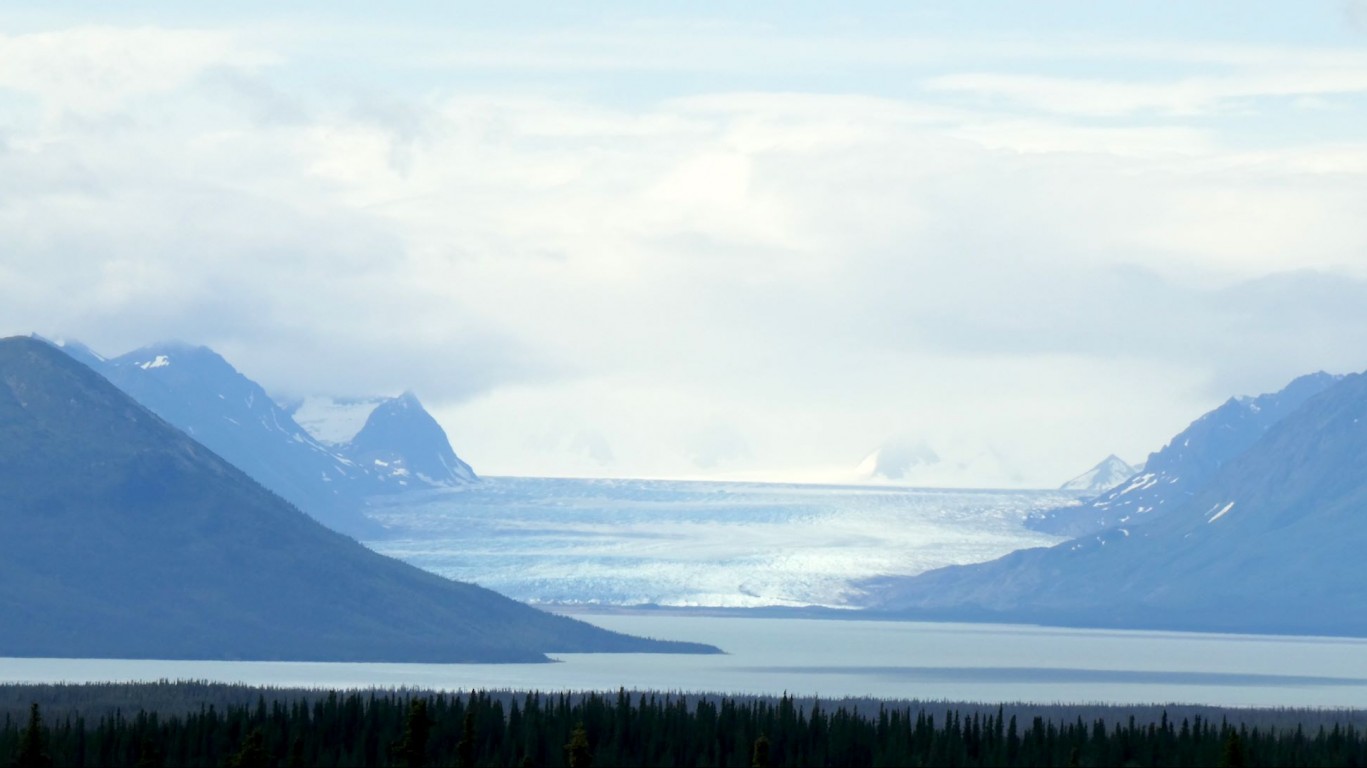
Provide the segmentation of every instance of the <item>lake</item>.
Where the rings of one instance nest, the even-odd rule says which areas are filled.
[[[727,617],[696,615],[579,613],[578,617],[613,630],[657,637],[713,643],[728,652],[723,657],[634,654],[560,654],[556,664],[465,665],[30,659],[0,659],[0,682],[118,681],[195,679],[276,686],[363,687],[407,686],[437,689],[650,690],[819,695],[830,699],[848,696],[935,700],[1127,703],[1189,703],[1228,706],[1367,707],[1367,640],[1046,628],[1012,625],[893,622],[858,620]]]
[[[1045,628],[1010,625],[899,622],[817,618],[764,618],[606,609],[637,604],[746,608],[801,605],[857,607],[860,595],[850,584],[872,576],[913,574],[944,565],[990,559],[1015,549],[1058,542],[1021,526],[1030,511],[1076,502],[1074,494],[1046,491],[953,490],[670,481],[489,478],[468,487],[377,501],[370,511],[391,533],[372,547],[438,573],[481,584],[523,600],[552,605],[606,628],[638,635],[711,643],[728,652],[723,656],[562,654],[554,665],[453,665],[26,659],[0,659],[0,682],[27,682],[192,679],[280,686],[470,688],[569,690],[636,689],[996,701],[1205,704],[1231,706],[1367,707],[1367,640]]]

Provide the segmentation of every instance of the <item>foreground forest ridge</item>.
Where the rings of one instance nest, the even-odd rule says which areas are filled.
[[[18,766],[314,766],[593,766],[1127,766],[1340,766],[1367,763],[1367,736],[1361,712],[1177,708],[1154,715],[1143,708],[1008,705],[991,708],[957,703],[850,702],[647,693],[429,693],[410,691],[291,691],[193,683],[0,687],[0,701],[9,706],[0,733],[0,762]],[[26,715],[15,712],[15,699],[31,697]]]

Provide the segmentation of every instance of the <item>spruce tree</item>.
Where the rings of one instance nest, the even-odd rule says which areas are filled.
[[[267,768],[269,763],[264,741],[264,736],[259,728],[253,728],[243,741],[239,749],[228,761],[229,768]]]
[[[1220,765],[1224,768],[1243,768],[1245,764],[1243,747],[1237,730],[1230,727],[1225,743]]]
[[[407,768],[423,768],[426,763],[427,748],[432,722],[428,716],[426,698],[415,698],[410,701],[403,739],[391,748],[392,754],[401,760]],[[461,765],[469,765],[463,761]]]
[[[474,712],[472,707],[466,710],[463,720],[463,736],[461,741],[457,744],[458,764],[461,768],[474,768],[475,762],[475,741]]]
[[[761,734],[754,742],[752,752],[752,768],[770,768],[770,743],[768,739],[765,735]]]
[[[31,706],[29,722],[21,737],[18,752],[14,761],[15,768],[50,768],[53,764],[52,758],[47,751],[47,731],[44,726],[38,704],[32,702]]]
[[[573,730],[570,741],[564,747],[567,761],[570,768],[589,768],[593,762],[586,730],[581,720]]]

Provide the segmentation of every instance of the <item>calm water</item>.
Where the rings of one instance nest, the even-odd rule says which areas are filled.
[[[411,686],[441,689],[500,688],[552,690],[635,689],[700,691],[994,701],[1133,703],[1176,702],[1234,706],[1367,707],[1367,640],[1062,629],[1000,625],[745,618],[646,614],[580,616],[603,627],[635,634],[712,643],[729,652],[724,656],[679,656],[636,654],[564,654],[556,665],[463,665],[16,659],[0,659],[0,682],[110,681],[195,679],[281,686],[369,687]]]

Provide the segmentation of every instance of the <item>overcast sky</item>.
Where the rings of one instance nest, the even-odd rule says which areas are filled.
[[[882,445],[941,459],[906,480],[936,484],[1053,487],[1113,452],[1136,462],[1227,396],[1275,390],[1300,373],[1367,369],[1367,2],[1036,3],[455,4],[7,2],[0,10],[0,331],[79,339],[108,355],[167,338],[210,345],[277,396],[391,394],[413,388],[448,430],[458,452],[484,474],[857,480],[859,463]]]

